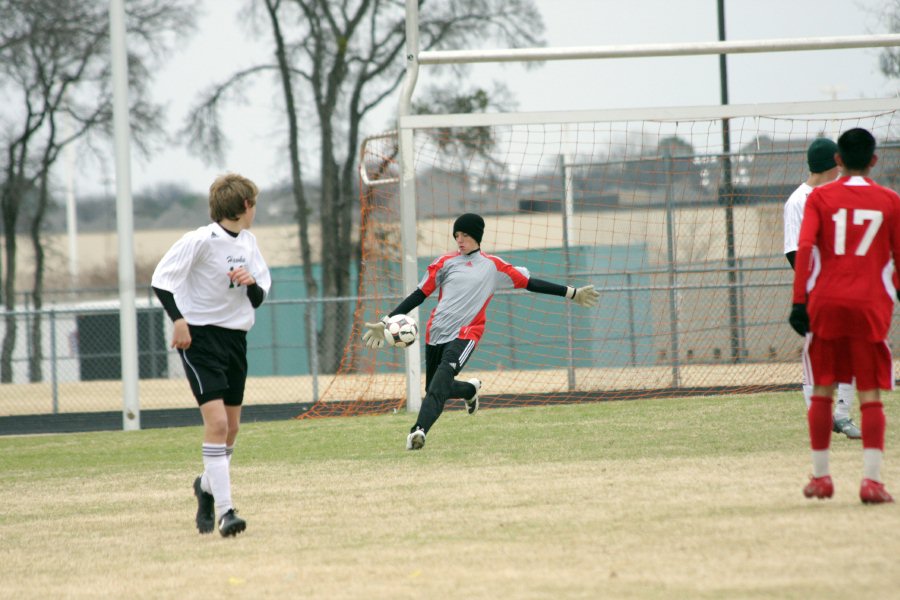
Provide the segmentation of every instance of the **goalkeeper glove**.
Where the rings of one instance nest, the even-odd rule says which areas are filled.
[[[579,288],[568,286],[567,289],[566,298],[571,299],[578,305],[587,308],[595,307],[598,303],[599,293],[595,290],[593,285],[589,285]]]
[[[788,320],[792,328],[801,336],[805,336],[810,331],[809,318],[805,304],[793,304],[791,312]]]
[[[365,323],[364,325],[367,330],[364,333],[362,337],[363,341],[368,348],[380,348],[385,345],[386,341],[385,332],[385,328],[388,317],[386,316],[379,321],[374,323]]]

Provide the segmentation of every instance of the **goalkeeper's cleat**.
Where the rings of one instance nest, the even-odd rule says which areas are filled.
[[[425,432],[420,428],[418,428],[410,433],[407,438],[406,449],[409,450],[419,450],[425,445]]]
[[[833,497],[834,489],[832,479],[829,474],[821,477],[811,477],[809,483],[803,488],[803,493],[806,498],[813,498],[824,499]]]
[[[833,431],[836,433],[842,433],[850,439],[861,439],[862,437],[861,432],[857,425],[852,420],[849,416],[845,418],[837,418],[833,419]]]
[[[214,497],[210,494],[202,490],[201,483],[201,478],[197,477],[194,482],[193,487],[198,504],[196,516],[196,525],[199,533],[204,534],[210,533],[215,529]]]
[[[465,399],[466,408],[469,415],[475,414],[479,409],[479,394],[482,383],[478,378],[472,378],[467,381],[475,387],[475,392],[474,396],[468,399]]]
[[[884,484],[871,479],[863,479],[860,488],[860,499],[865,504],[894,503],[892,496],[886,490]]]
[[[232,508],[223,514],[219,519],[218,529],[222,537],[236,536],[239,533],[243,532],[246,528],[246,522],[236,515],[236,511]]]

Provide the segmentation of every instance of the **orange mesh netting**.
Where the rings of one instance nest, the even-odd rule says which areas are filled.
[[[730,120],[731,155],[722,155],[721,121],[586,123],[575,125],[521,125],[415,131],[415,156],[418,276],[436,256],[455,250],[450,230],[456,215],[476,211],[486,219],[482,250],[528,269],[533,277],[576,286],[593,284],[600,293],[600,307],[587,310],[559,297],[517,291],[497,294],[488,309],[486,334],[459,378],[481,378],[483,407],[799,389],[801,340],[787,325],[792,272],[783,254],[783,203],[808,174],[805,151],[812,139],[858,126],[869,128],[878,140],[880,161],[871,176],[891,188],[900,174],[900,150],[892,146],[894,113],[843,118],[743,118]],[[380,319],[412,290],[402,288],[399,185],[361,185],[361,274],[355,317],[339,370],[307,416],[388,412],[405,407],[406,383],[402,349],[368,350],[360,340],[362,322]],[[396,137],[384,136],[367,144],[362,159],[369,181],[398,177]],[[422,332],[437,294],[418,309]],[[451,399],[447,408],[461,407],[463,402]]]

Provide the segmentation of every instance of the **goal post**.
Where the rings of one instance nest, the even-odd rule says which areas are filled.
[[[398,131],[367,138],[360,155],[362,263],[356,323],[382,316],[412,290],[430,260],[452,250],[452,221],[462,212],[477,212],[486,218],[483,250],[529,269],[534,277],[575,285],[593,284],[601,294],[599,309],[586,310],[555,297],[519,292],[497,293],[488,311],[487,333],[466,368],[466,375],[486,380],[484,405],[496,406],[799,388],[801,342],[786,324],[792,274],[783,254],[781,213],[785,198],[806,178],[805,150],[813,139],[859,126],[872,130],[878,140],[880,160],[875,178],[891,187],[900,176],[899,98],[807,102],[475,114],[411,115],[410,106],[420,64],[522,60],[549,60],[804,50],[900,45],[899,35],[596,48],[439,52],[419,52],[416,0],[407,0],[407,71],[398,108]],[[309,415],[417,410],[424,392],[420,346],[374,352],[361,346],[357,327],[348,340],[341,369]],[[727,119],[733,152],[722,152],[722,122]],[[435,300],[430,297],[421,308],[421,331]],[[726,206],[735,232],[733,241],[726,241]],[[732,169],[733,186],[723,186],[723,164]]]
[[[872,130],[879,142],[879,164],[873,177],[892,188],[900,181],[898,101],[878,100],[488,115],[416,116],[403,121],[414,155],[410,185],[415,195],[414,255],[410,255],[403,219],[410,207],[402,194],[397,132],[368,138],[361,155],[363,268],[356,322],[383,316],[416,286],[406,282],[402,262],[412,257],[418,279],[431,259],[453,250],[451,226],[460,212],[479,212],[487,222],[482,247],[543,279],[577,285],[593,284],[601,295],[598,309],[587,310],[559,298],[519,291],[498,293],[489,307],[486,333],[464,373],[485,380],[485,406],[799,389],[801,340],[787,326],[792,273],[783,253],[782,203],[807,176],[806,149],[813,139],[859,126]],[[404,350],[384,348],[376,352],[361,347],[358,330],[348,342],[345,363],[323,399],[359,412],[407,409],[405,391],[425,392],[422,377],[409,382]],[[721,138],[722,117],[728,117],[732,136],[733,190],[724,189]],[[735,258],[731,265],[726,248],[725,207],[733,208]],[[422,329],[436,301],[431,297],[419,308]],[[472,139],[482,140],[484,148],[471,148]],[[484,128],[483,135],[471,136],[472,128]],[[738,352],[732,353],[732,331]]]

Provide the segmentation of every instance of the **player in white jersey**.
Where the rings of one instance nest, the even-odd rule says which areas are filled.
[[[258,189],[252,181],[236,174],[227,174],[215,179],[209,190],[209,210],[212,223],[186,234],[167,251],[153,273],[151,286],[173,322],[172,346],[179,352],[189,384],[199,406],[204,425],[204,436],[202,448],[204,471],[193,483],[198,502],[196,522],[199,533],[210,533],[217,525],[221,536],[234,536],[246,529],[246,522],[236,515],[231,497],[230,464],[239,427],[247,370],[246,332],[254,325],[255,311],[263,302],[271,287],[271,276],[250,229],[255,217]]]
[[[807,198],[814,188],[834,181],[839,176],[839,168],[835,160],[835,155],[838,151],[837,144],[828,138],[818,138],[812,142],[807,151],[807,161],[810,173],[808,179],[793,192],[784,205],[784,253],[792,268],[794,268],[802,219]],[[833,417],[833,432],[845,434],[850,439],[861,439],[861,432],[850,416],[855,390],[852,382],[838,384],[838,400],[835,405]],[[810,409],[813,383],[806,380],[806,373],[804,369],[802,383],[803,393],[807,408]]]
[[[464,382],[455,379],[466,363],[484,333],[487,307],[496,290],[522,287],[533,292],[566,297],[585,307],[596,306],[599,293],[590,285],[578,288],[561,285],[533,278],[524,267],[515,267],[501,259],[484,253],[480,247],[485,225],[480,215],[467,213],[455,220],[452,233],[459,251],[439,257],[433,261],[416,289],[378,323],[365,323],[364,343],[372,349],[385,345],[384,330],[387,317],[406,313],[418,306],[431,294],[438,290],[439,300],[429,319],[426,329],[426,393],[416,421],[408,434],[406,449],[417,450],[424,446],[426,435],[443,411],[445,403],[449,398],[463,398],[470,416],[478,410],[481,382],[474,378]]]

